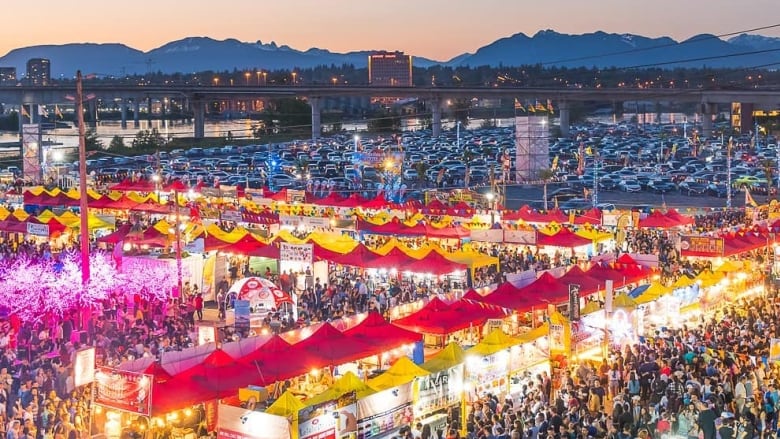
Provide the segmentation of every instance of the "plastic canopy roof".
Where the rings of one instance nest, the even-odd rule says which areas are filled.
[[[447,345],[443,350],[439,352],[432,358],[424,363],[423,363],[422,368],[434,373],[456,366],[464,362],[466,355],[461,346],[453,342]]]
[[[390,388],[410,382],[415,378],[430,375],[431,372],[415,364],[412,360],[407,357],[400,357],[387,371],[376,377],[368,381],[369,386],[377,390],[382,390]]]

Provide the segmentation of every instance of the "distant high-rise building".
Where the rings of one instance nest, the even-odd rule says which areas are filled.
[[[369,55],[368,64],[369,84],[376,86],[400,86],[409,87],[413,85],[412,78],[412,55],[406,55],[402,52],[394,52],[380,51]]]
[[[0,67],[0,85],[15,85],[17,81],[16,72],[16,67]]]
[[[27,61],[26,81],[31,85],[48,85],[50,82],[50,60],[42,58],[34,58]]]

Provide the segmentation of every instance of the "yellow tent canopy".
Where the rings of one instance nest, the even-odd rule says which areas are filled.
[[[422,368],[431,372],[434,373],[444,370],[463,363],[465,358],[465,353],[459,345],[455,343],[450,343],[441,351],[434,356],[434,357],[423,364]]]
[[[672,286],[671,288],[674,289],[682,288],[687,287],[693,285],[696,281],[688,277],[689,276],[681,275],[677,280]]]
[[[346,254],[353,250],[359,243],[348,235],[341,235],[329,234],[321,232],[314,232],[309,235],[308,239],[316,243],[325,249],[342,254]]]
[[[297,419],[299,410],[300,410],[306,406],[304,403],[288,390],[287,390],[272,404],[264,411],[269,414],[283,417],[294,420]]]
[[[301,239],[294,236],[290,231],[286,230],[280,230],[277,236],[281,239],[288,243],[295,244],[303,244],[307,243],[309,239]]]
[[[224,242],[235,243],[240,239],[247,233],[246,229],[239,227],[230,232],[226,232],[221,229],[215,224],[212,224],[206,227],[206,233],[213,236],[218,239]],[[163,233],[168,233],[167,228]]]
[[[444,255],[448,260],[469,266],[471,268],[479,268],[492,265],[499,266],[499,258],[490,256],[476,252],[471,252],[459,251],[452,253],[445,253]]]
[[[353,391],[356,393],[358,400],[377,392],[353,373],[348,371],[328,389],[322,393],[306,400],[305,402],[306,406],[310,406],[333,399],[336,399],[345,394]]]
[[[740,270],[743,268],[742,262],[735,261],[727,260],[717,268],[714,272],[719,272],[728,273]]]
[[[667,294],[671,292],[672,289],[664,286],[658,282],[652,282],[648,288],[638,297],[634,299],[634,303],[638,305],[654,301]]]
[[[554,221],[552,221],[543,228],[538,229],[538,231],[545,234],[550,236],[554,235],[559,232],[561,228],[560,224]]]
[[[574,233],[581,237],[597,242],[605,241],[613,238],[612,233],[604,231],[600,231],[596,229],[592,228],[582,228]]]
[[[701,286],[707,288],[715,285],[721,281],[725,277],[726,273],[724,272],[712,272],[705,270],[698,275],[695,280],[701,284]]]
[[[42,222],[47,222],[56,216],[51,210],[47,209],[37,216],[38,217],[36,218]]]
[[[613,307],[618,308],[626,308],[630,309],[632,308],[636,308],[637,302],[626,294],[621,294],[614,297],[613,302]]]
[[[545,323],[533,329],[518,336],[519,339],[524,343],[526,343],[548,335],[549,335],[549,323],[545,322]]]
[[[602,308],[599,303],[598,301],[593,300],[589,301],[588,301],[581,311],[581,315],[586,315],[594,313],[599,311],[603,309]]]
[[[10,214],[13,215],[17,220],[22,221],[26,220],[29,216],[23,209],[16,209]]]
[[[502,330],[497,328],[486,336],[476,345],[466,351],[466,355],[471,354],[482,356],[487,356],[508,348],[515,345],[521,344],[523,341],[505,334]]]
[[[369,386],[379,391],[410,382],[415,378],[429,375],[431,373],[415,364],[412,360],[407,357],[401,357],[386,371],[380,375],[368,381]]]
[[[0,220],[5,220],[11,213],[8,209],[3,206],[0,206]]]

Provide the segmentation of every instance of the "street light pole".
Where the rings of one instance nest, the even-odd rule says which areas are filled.
[[[82,75],[80,70],[77,71],[76,86],[76,109],[78,125],[78,135],[79,142],[78,146],[79,156],[79,184],[80,198],[79,202],[80,216],[80,242],[82,262],[82,283],[85,289],[90,279],[90,266],[89,262],[90,248],[88,222],[88,204],[87,181],[86,150],[86,142],[85,138],[86,134],[84,116],[83,93]]]
[[[460,151],[460,130],[461,122],[459,121],[457,121],[456,128],[457,146],[457,150]]]
[[[730,137],[727,147],[727,199],[726,201],[728,210],[732,208],[732,178],[731,167],[732,157],[731,159],[733,144],[733,137]]]

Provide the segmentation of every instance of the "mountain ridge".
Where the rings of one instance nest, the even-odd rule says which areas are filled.
[[[666,37],[648,37],[627,33],[620,34],[597,31],[581,34],[566,34],[546,29],[529,36],[522,32],[501,38],[474,51],[440,61],[414,56],[414,66],[423,68],[435,65],[454,67],[545,65],[564,67],[626,68],[658,65],[663,68],[694,67],[730,68],[760,66],[780,61],[780,38],[751,34],[743,34],[724,40],[712,34],[699,34],[681,41]],[[16,67],[19,77],[24,74],[27,60],[33,58],[47,58],[51,60],[52,77],[71,77],[77,69],[103,76],[118,76],[159,72],[168,74],[201,72],[205,71],[305,69],[314,67],[346,64],[365,69],[371,49],[339,53],[316,47],[300,50],[274,42],[244,42],[234,38],[219,40],[203,36],[194,36],[171,41],[145,52],[120,43],[70,43],[58,45],[41,45],[13,49],[0,58],[0,66]]]

